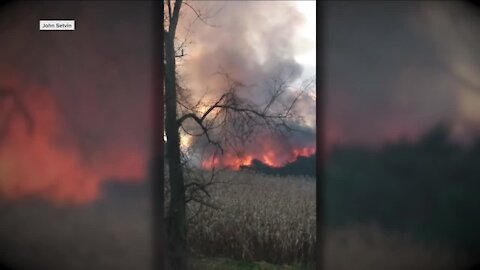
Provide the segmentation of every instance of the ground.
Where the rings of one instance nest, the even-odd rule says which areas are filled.
[[[29,200],[21,202],[0,201],[0,262],[21,269],[77,270],[94,269],[110,270],[149,269],[152,256],[150,246],[151,224],[149,198],[135,195],[128,199],[128,193],[116,198],[108,197],[91,204],[78,206],[55,206],[49,203]],[[206,249],[212,251],[228,243],[251,248],[252,239],[263,243],[255,252],[262,252],[262,245],[287,246],[294,245],[298,238],[305,242],[314,241],[311,225],[316,223],[310,214],[314,212],[315,182],[306,178],[291,179],[276,177],[240,175],[230,175],[231,179],[244,184],[225,187],[230,192],[214,193],[220,201],[232,201],[223,213],[210,214],[194,230],[197,234],[197,244],[207,240]],[[368,269],[410,270],[457,269],[466,262],[448,249],[425,247],[403,235],[386,232],[373,225],[353,225],[346,228],[331,228],[326,231],[326,241],[324,245],[327,270]],[[198,254],[192,259],[197,270],[210,269],[273,269],[313,269],[313,265],[302,267],[292,263],[268,263],[261,259],[255,259],[250,263],[248,258],[258,256],[251,250],[246,250],[237,257],[211,253],[207,256]],[[209,234],[208,229],[211,224],[218,234]],[[223,233],[232,229],[236,230],[229,238]],[[236,245],[228,251],[235,255],[237,251]],[[264,254],[275,259],[274,252]],[[250,227],[237,225],[247,225],[245,220],[250,220]],[[267,228],[275,228],[268,233]],[[272,241],[262,241],[263,237]],[[285,239],[280,244],[277,239]],[[287,250],[285,254],[294,256]],[[278,230],[283,232],[277,237]]]

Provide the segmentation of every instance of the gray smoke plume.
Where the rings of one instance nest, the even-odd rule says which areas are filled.
[[[414,140],[438,123],[442,123],[450,126],[457,139],[461,140],[478,133],[480,99],[478,95],[467,89],[479,84],[473,74],[478,73],[479,62],[477,57],[479,20],[478,15],[462,3],[444,2],[384,2],[380,3],[366,2],[326,2],[325,7],[325,73],[327,136],[329,143],[357,143],[377,145],[387,140],[396,140],[402,137]]]
[[[272,89],[272,81],[276,79],[284,79],[289,78],[289,83],[298,85],[298,80],[302,74],[303,68],[295,59],[296,52],[295,48],[298,37],[297,33],[303,23],[303,16],[289,2],[265,2],[234,1],[230,2],[191,2],[193,8],[205,16],[205,21],[198,20],[197,14],[188,8],[184,7],[184,15],[180,28],[180,36],[185,36],[191,41],[185,49],[186,56],[181,61],[179,71],[186,78],[185,87],[195,94],[198,99],[208,87],[210,99],[215,100],[226,88],[225,82],[217,76],[211,76],[217,72],[227,73],[230,77],[246,86],[239,89],[241,95],[258,104],[267,100]],[[287,140],[269,134],[268,146],[265,139],[265,132],[259,131],[257,135],[251,138],[251,142],[244,145],[241,152],[253,155],[259,158],[274,145],[280,145],[284,148],[275,147],[275,154],[279,160],[285,161],[293,149],[301,147],[313,147],[315,143],[314,131],[315,107],[315,101],[312,95],[307,92],[298,102],[296,112],[303,118],[304,123],[290,123],[301,131],[292,134]],[[295,90],[288,92],[284,99],[285,102],[294,98]],[[207,142],[204,138],[197,142],[202,148]],[[306,90],[314,91],[313,84]],[[184,40],[180,39],[179,44]]]

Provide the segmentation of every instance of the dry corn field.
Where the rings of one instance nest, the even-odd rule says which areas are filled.
[[[306,177],[277,177],[244,173],[227,173],[219,176],[222,183],[211,188],[212,201],[221,210],[200,206],[196,204],[191,205],[191,214],[196,216],[189,228],[189,241],[193,251],[199,255],[213,257],[228,257],[240,260],[253,261],[265,261],[281,265],[295,265],[301,262],[311,262],[315,260],[314,249],[316,238],[315,215],[316,203],[315,194],[316,184],[314,179]],[[419,243],[407,235],[383,230],[376,225],[359,225],[326,230],[324,247],[325,270],[345,270],[350,269],[367,270],[384,269],[397,270],[463,269],[468,263],[466,258],[443,247],[428,247]]]
[[[193,216],[188,233],[188,240],[195,253],[208,256],[224,256],[240,260],[255,261],[265,261],[278,264],[308,262],[314,261],[314,248],[316,240],[315,185],[314,179],[297,177],[293,178],[283,178],[259,175],[248,173],[225,173],[218,176],[221,183],[211,186],[211,202],[220,209],[202,207],[198,204],[191,204],[189,213]]]
[[[202,209],[189,226],[189,240],[195,256],[202,260],[193,260],[196,269],[204,270],[215,269],[291,269],[306,269],[291,263],[300,260],[312,260],[315,237],[315,182],[308,178],[294,177],[285,178],[246,174],[226,173],[220,178],[229,184],[216,184],[211,191],[212,199],[223,210]],[[150,211],[147,198],[123,198],[114,200],[107,197],[95,204],[68,208],[54,207],[44,203],[0,203],[0,261],[25,269],[71,270],[76,269],[134,269],[145,270],[150,269]],[[328,230],[326,234],[325,250],[326,270],[382,270],[386,269],[425,270],[444,269],[461,270],[466,261],[446,249],[425,247],[411,240],[406,236],[383,231],[377,227],[353,225],[348,228]],[[265,261],[250,267],[239,267],[230,263],[216,263],[218,257],[236,258],[238,262],[242,260]],[[270,262],[277,262],[276,266]]]

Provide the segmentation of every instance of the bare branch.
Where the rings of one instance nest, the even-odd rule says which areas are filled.
[[[214,145],[219,148],[222,153],[224,152],[224,151],[221,145],[217,142],[212,140],[209,135],[209,129],[203,124],[203,120],[199,118],[194,113],[190,113],[183,116],[183,117],[178,120],[177,119],[180,127],[181,124],[184,120],[189,118],[195,120],[196,123],[202,128],[203,132],[207,139],[210,144]]]
[[[171,20],[172,15],[171,2],[170,0],[167,0],[168,12],[168,20]]]
[[[181,58],[185,56],[187,56],[187,54],[185,54],[183,49],[181,49],[181,53],[180,54],[176,54],[175,57],[177,58]]]
[[[173,11],[173,13],[170,18],[169,21],[170,22],[169,27],[169,33],[175,33],[179,18],[180,12],[180,8],[182,4],[183,0],[176,0],[175,3]]]
[[[184,2],[183,4],[191,9],[195,14],[197,19],[198,19],[206,25],[212,27],[216,28],[220,26],[213,25],[207,22],[208,18],[199,10],[198,10],[191,5],[187,2]]]

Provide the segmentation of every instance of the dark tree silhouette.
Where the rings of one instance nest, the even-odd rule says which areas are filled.
[[[180,11],[183,5],[191,9],[202,22],[208,23],[201,13],[188,3],[181,0],[166,1],[165,14],[166,27],[164,36],[165,52],[165,120],[167,163],[168,194],[169,200],[166,219],[168,244],[168,261],[171,269],[182,270],[187,268],[186,225],[187,221],[186,214],[187,209],[186,204],[191,201],[208,205],[207,201],[203,200],[201,194],[208,196],[206,186],[212,183],[215,169],[214,167],[209,181],[198,181],[194,177],[186,183],[185,174],[185,163],[182,158],[182,152],[180,146],[180,134],[181,130],[193,136],[206,139],[209,145],[215,148],[214,155],[222,155],[226,148],[237,147],[246,141],[260,129],[282,134],[293,131],[290,120],[294,118],[295,114],[293,109],[302,91],[292,95],[288,83],[292,76],[276,79],[270,90],[270,97],[263,105],[259,105],[248,99],[239,96],[238,89],[245,86],[241,83],[236,81],[227,74],[221,73],[228,85],[220,96],[211,100],[202,99],[192,102],[185,98],[190,90],[182,88],[177,77],[176,59],[185,55],[184,42],[176,44],[176,30],[180,16]],[[206,110],[198,110],[199,106],[203,106]]]
[[[477,193],[480,186],[480,144],[464,145],[457,144],[450,140],[448,129],[438,125],[415,142],[400,142],[386,144],[382,148],[374,150],[364,147],[344,146],[336,148],[330,155],[327,166],[326,188],[327,204],[327,221],[332,226],[341,226],[349,224],[374,222],[387,229],[408,233],[420,240],[433,245],[440,243],[461,251],[478,256],[480,249],[480,234],[477,229],[480,224],[480,218],[477,213],[480,206],[480,200]]]

